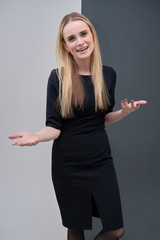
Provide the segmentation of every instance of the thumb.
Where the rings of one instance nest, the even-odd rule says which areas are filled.
[[[12,139],[14,139],[19,137],[23,137],[24,135],[24,133],[18,133],[16,134],[11,135],[7,138]]]

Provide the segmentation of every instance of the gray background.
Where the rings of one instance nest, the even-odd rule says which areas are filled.
[[[120,109],[120,101],[126,97],[131,100],[147,99],[148,104],[144,106],[123,120],[119,122],[107,127],[107,129],[112,147],[113,155],[119,181],[124,218],[125,230],[124,240],[147,240],[159,238],[160,216],[160,185],[160,159],[159,155],[160,141],[159,142],[160,130],[159,125],[160,121],[159,104],[160,76],[159,72],[160,68],[160,1],[156,0],[100,0],[96,1],[88,0],[82,0],[82,13],[88,17],[93,23],[98,33],[104,65],[112,66],[117,71],[116,102],[115,110]],[[94,217],[94,231],[86,231],[87,238],[92,240],[93,233],[101,229],[101,223]]]
[[[8,136],[14,133],[25,131],[33,131],[35,132],[44,127],[45,123],[46,88],[49,75],[51,71],[55,66],[55,42],[58,28],[60,21],[64,15],[73,11],[81,11],[81,0],[27,0],[5,0],[7,1],[0,0],[0,111],[1,115],[0,134],[1,138],[0,163],[0,240],[41,240],[66,239],[66,229],[62,225],[59,211],[52,184],[50,171],[51,167],[51,142],[40,144],[32,148],[28,147],[21,148],[11,146],[11,141],[8,140]]]

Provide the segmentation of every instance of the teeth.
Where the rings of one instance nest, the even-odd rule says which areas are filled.
[[[87,49],[88,47],[89,46],[85,47],[82,49],[76,50],[79,52],[80,52]]]

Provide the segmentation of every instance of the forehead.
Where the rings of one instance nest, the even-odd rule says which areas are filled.
[[[71,35],[75,35],[84,30],[90,30],[89,26],[83,21],[79,20],[75,20],[77,21],[72,21],[66,24],[63,30],[63,32],[64,38],[65,38]]]

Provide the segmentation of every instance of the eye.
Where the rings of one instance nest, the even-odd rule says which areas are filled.
[[[87,32],[85,31],[81,33],[81,36],[86,36],[87,34]]]
[[[74,41],[75,37],[74,39],[74,36],[71,36],[67,39],[70,41]]]

